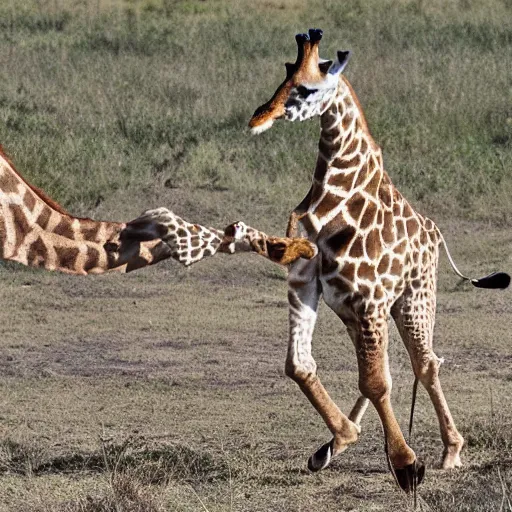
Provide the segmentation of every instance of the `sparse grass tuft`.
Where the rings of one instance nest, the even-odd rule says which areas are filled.
[[[8,438],[0,441],[0,473],[10,472],[27,476],[33,475],[44,462],[45,454],[43,450],[33,444],[23,444]]]
[[[110,487],[103,495],[97,496],[88,496],[72,502],[63,503],[56,506],[42,508],[35,512],[153,512],[163,512],[166,510],[163,505],[157,490],[144,484],[139,481],[137,476],[129,473],[113,474],[110,480]]]
[[[512,420],[507,416],[503,414],[492,415],[487,419],[473,422],[466,428],[465,435],[466,442],[468,447],[484,450],[488,453],[492,453],[493,459],[497,457],[497,461],[509,459],[509,462],[512,466]]]

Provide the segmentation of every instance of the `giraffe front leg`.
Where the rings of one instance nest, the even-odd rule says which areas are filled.
[[[295,381],[321,416],[333,435],[333,439],[321,447],[308,461],[309,470],[316,471],[323,469],[328,466],[333,457],[341,453],[351,444],[357,441],[360,428],[352,421],[344,415],[330,397],[317,376],[316,365],[311,353],[311,344],[313,332],[316,321],[318,304],[320,296],[320,285],[315,279],[307,283],[300,283],[300,287],[290,285],[289,295],[290,313],[289,317],[290,325],[289,343],[285,369],[287,375]]]
[[[383,427],[385,439],[385,446],[390,466],[400,487],[407,492],[411,491],[422,481],[424,474],[424,465],[417,461],[415,453],[407,444],[394,414],[390,399],[392,383],[387,352],[388,339],[387,326],[387,315],[383,314],[377,318],[364,318],[359,322],[349,326],[349,333],[355,344],[359,371],[359,385],[362,395],[371,401],[378,413]]]

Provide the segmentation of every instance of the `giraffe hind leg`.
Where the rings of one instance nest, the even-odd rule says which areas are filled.
[[[393,411],[390,398],[392,385],[387,351],[388,343],[387,310],[382,308],[375,308],[375,314],[359,316],[346,323],[348,332],[356,349],[359,372],[359,387],[362,395],[370,400],[374,406],[380,418],[384,432],[385,448],[390,469],[400,487],[407,492],[414,491],[417,484],[421,482],[424,472],[424,465],[418,461],[414,452],[407,444],[402,433]]]
[[[439,377],[439,368],[443,360],[437,357],[433,350],[432,345],[435,316],[435,293],[423,290],[423,294],[418,295],[419,290],[406,290],[404,294],[392,308],[392,315],[409,354],[415,375],[427,391],[434,406],[439,423],[444,449],[442,460],[442,469],[452,469],[461,466],[460,453],[464,443],[464,439],[457,430],[442,389]],[[416,299],[420,296],[424,297],[423,303],[418,305]]]

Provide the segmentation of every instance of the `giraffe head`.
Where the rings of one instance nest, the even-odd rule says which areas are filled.
[[[269,129],[276,119],[284,118],[289,121],[304,120],[322,114],[330,105],[337,91],[339,77],[348,62],[350,55],[350,51],[338,51],[335,61],[320,59],[318,49],[322,34],[321,29],[310,29],[308,34],[297,34],[296,39],[298,47],[298,55],[295,63],[286,63],[286,78],[268,102],[257,108],[249,123],[252,133],[257,134]]]
[[[159,239],[168,246],[172,258],[186,266],[188,266],[201,260],[205,257],[215,254],[221,244],[220,232],[210,229],[198,224],[190,224],[166,208],[162,207],[146,211],[136,219],[126,224],[120,235],[121,242],[128,243],[146,242]]]

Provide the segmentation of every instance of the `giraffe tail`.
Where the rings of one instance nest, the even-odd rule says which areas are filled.
[[[445,250],[447,257],[452,268],[457,275],[464,280],[471,282],[472,285],[478,288],[497,289],[506,289],[509,285],[511,281],[510,275],[504,272],[494,272],[486,276],[479,278],[470,278],[461,273],[457,267],[448,249],[447,243],[439,229],[437,229],[441,241]]]

